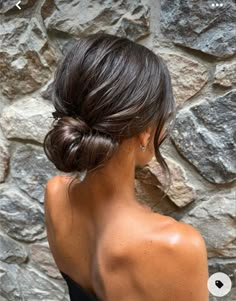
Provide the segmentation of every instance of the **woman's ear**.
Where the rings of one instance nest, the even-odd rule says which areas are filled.
[[[153,131],[153,128],[151,127],[147,127],[149,128],[146,128],[143,132],[139,134],[139,144],[146,147],[148,144],[150,140],[152,131]]]

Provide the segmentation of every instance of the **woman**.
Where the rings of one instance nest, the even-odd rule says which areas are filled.
[[[163,59],[147,48],[128,39],[103,33],[99,33],[80,37],[61,62],[55,76],[53,94],[55,122],[43,141],[45,153],[60,171],[71,174],[55,176],[47,182],[45,193],[45,218],[49,245],[57,266],[68,285],[71,300],[134,301],[208,301],[207,279],[208,275],[206,246],[203,237],[195,228],[170,217],[155,213],[147,206],[141,205],[136,199],[134,181],[136,168],[141,167],[148,163],[154,155],[167,176],[168,168],[159,150],[161,144],[167,136],[169,129],[168,123],[173,117],[175,108],[170,76]],[[85,178],[78,179],[84,173]]]

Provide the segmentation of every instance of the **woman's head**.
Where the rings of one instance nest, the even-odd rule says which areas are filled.
[[[149,153],[145,158],[145,153],[139,148],[140,155],[138,165],[146,164],[150,159],[154,155],[165,172],[170,172],[160,152],[159,148],[168,133],[167,123],[175,108],[170,75],[166,65],[161,57],[145,47],[126,38],[102,33],[79,37],[76,43],[68,52],[64,58],[59,64],[53,84],[53,101],[58,119],[44,138],[44,150],[47,156],[60,171],[77,173],[85,170],[90,171],[103,166],[118,151],[121,144],[129,138],[138,137],[140,143],[147,147]]]

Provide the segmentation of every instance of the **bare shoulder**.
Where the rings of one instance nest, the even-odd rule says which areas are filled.
[[[197,248],[206,249],[206,246],[205,241],[203,237],[199,231],[191,225],[189,224],[171,219],[173,221],[169,223],[169,226],[167,230],[166,241],[165,240],[166,245],[170,247],[174,246],[175,248],[178,247],[181,249],[181,247],[185,248],[194,246]]]
[[[49,179],[46,183],[44,193],[44,206],[45,212],[47,209],[47,211],[51,209],[52,204],[51,204],[55,194],[56,193],[57,195],[58,189],[61,185],[60,186],[61,181],[61,177],[58,175]]]
[[[186,300],[196,301],[200,300],[204,301],[208,301],[208,290],[207,286],[208,274],[207,252],[206,248],[205,241],[200,232],[190,225],[173,220],[163,230],[161,237],[157,234],[156,239],[154,238],[151,245],[148,241],[144,242],[144,248],[150,247],[149,256],[144,253],[140,256],[143,256],[142,263],[143,261],[142,270],[148,277],[145,277],[146,287],[143,283],[143,289],[154,294],[149,296],[149,300],[155,300],[155,296],[156,295],[163,291],[163,300],[188,301]]]
[[[47,204],[47,207],[54,205],[50,202],[55,203],[55,199],[63,199],[65,195],[64,193],[66,188],[66,187],[72,179],[72,177],[71,176],[63,175],[56,175],[51,178],[46,182],[44,194],[44,200],[45,208]]]
[[[169,300],[182,301],[209,301],[207,284],[208,276],[207,254],[205,242],[200,233],[192,226],[167,217],[163,217],[164,226],[159,225],[155,228],[160,232],[150,232],[137,241],[133,242],[133,246],[129,247],[130,253],[126,253],[126,259],[123,265],[113,265],[117,270],[117,274],[120,278],[122,283],[126,282],[126,291],[121,291],[113,285],[114,293],[113,291],[114,300],[118,300],[118,295],[121,300],[125,299],[122,294],[129,293],[132,300],[155,300],[159,299],[165,301]],[[114,277],[110,274],[110,280]]]
[[[188,242],[192,247],[192,245],[198,248],[206,250],[206,246],[205,241],[203,237],[199,231],[191,225],[183,222],[178,222],[178,230],[180,233],[180,239],[185,239],[186,243]],[[188,247],[188,244],[187,245]]]
[[[71,179],[71,177],[62,175],[56,175],[48,180],[45,186],[44,197],[44,202],[45,220],[47,225],[51,224],[55,227],[56,224],[60,225],[61,224],[66,223],[65,216],[65,212],[67,204],[68,205],[65,201],[67,196],[66,193],[66,187]],[[58,220],[60,220],[60,223],[57,223]]]
[[[168,254],[178,256],[183,256],[186,260],[186,256],[188,255],[192,260],[194,251],[199,254],[203,256],[207,256],[206,250],[206,246],[205,241],[203,237],[199,231],[191,225],[183,222],[180,222],[170,217],[158,215],[156,223],[154,221],[153,224],[152,230],[145,236],[141,240],[144,248],[145,245],[152,246],[153,250],[157,251],[157,249],[167,255]]]
[[[187,300],[196,301],[200,300],[205,301],[209,301],[209,296],[207,284],[209,275],[208,270],[208,263],[206,243],[200,232],[191,225],[178,221],[170,231],[166,242],[165,243],[166,254],[164,258],[162,267],[164,275],[162,285],[168,287],[167,295],[168,295],[167,300],[175,299],[177,301],[183,301]]]
[[[49,179],[46,183],[46,190],[50,192],[54,190],[55,190],[61,186],[61,184],[64,184],[69,182],[72,178],[71,176],[63,175],[56,175]]]
[[[177,222],[169,229],[167,238],[164,244],[166,249],[169,250],[169,254],[174,257],[177,264],[177,268],[183,265],[189,273],[194,273],[196,272],[195,276],[197,276],[197,272],[198,268],[201,268],[203,273],[200,275],[205,277],[206,281],[208,278],[208,271],[207,250],[205,240],[199,231],[191,225],[181,222]]]
[[[54,206],[53,207],[54,201],[54,197],[57,193],[60,186],[60,182],[61,180],[60,176],[55,176],[51,178],[46,182],[44,193],[44,206],[45,222],[47,227],[51,226],[52,222],[52,214]]]

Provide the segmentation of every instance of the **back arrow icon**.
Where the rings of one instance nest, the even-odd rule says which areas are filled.
[[[20,10],[21,10],[21,7],[18,5],[22,2],[20,1],[19,0],[15,6]]]

